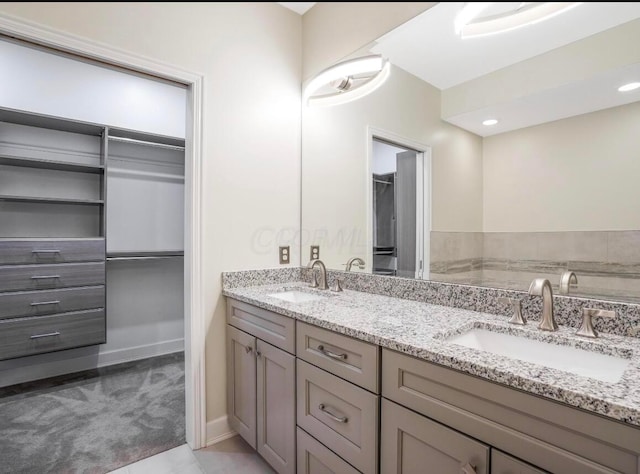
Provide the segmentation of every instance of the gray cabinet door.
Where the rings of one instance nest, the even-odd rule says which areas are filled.
[[[295,383],[295,357],[261,340],[257,340],[256,354],[257,360],[257,450],[268,463],[280,474],[296,474],[296,460]]]
[[[488,474],[490,448],[485,445],[383,398],[382,405],[381,456],[381,473],[390,474],[423,474],[427,472],[442,474]]]
[[[244,438],[251,447],[256,448],[256,361],[255,352],[256,338],[227,324],[227,400],[228,418],[230,426]]]
[[[495,449],[491,449],[491,474],[544,474],[548,472],[536,468],[528,464],[510,456]]]
[[[360,474],[359,472],[326,447],[305,432],[305,431],[297,427],[297,474]]]

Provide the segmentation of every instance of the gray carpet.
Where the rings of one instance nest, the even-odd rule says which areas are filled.
[[[129,363],[56,379],[0,389],[0,474],[102,474],[147,457],[183,444],[185,440],[184,357],[179,353]]]

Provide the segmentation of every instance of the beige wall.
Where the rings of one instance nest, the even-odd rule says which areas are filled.
[[[367,193],[368,176],[367,171],[367,127],[374,127],[432,148],[432,230],[461,231],[482,231],[482,139],[440,120],[440,92],[425,82],[398,68],[392,67],[391,75],[385,84],[375,92],[357,101],[333,107],[303,108],[302,175],[302,260],[309,254],[308,244],[321,244],[321,258],[329,268],[341,269],[350,256],[361,256],[369,263],[371,250],[366,245],[371,233],[365,222],[370,199]]]
[[[483,144],[484,178],[484,232],[604,231],[640,229],[640,188],[638,181],[640,174],[640,102],[626,105],[485,138]]]
[[[337,62],[405,22],[435,5],[438,2],[370,2],[366,3],[350,2],[319,2],[303,16],[303,79],[307,79],[322,70]]]
[[[301,17],[275,3],[1,3],[0,11],[56,29],[205,75],[204,140],[204,231],[203,284],[206,294],[206,312],[208,316],[207,353],[207,416],[211,421],[225,415],[225,326],[223,298],[221,294],[221,271],[277,267],[278,231],[283,242],[299,228],[300,86],[301,80]],[[292,264],[298,264],[297,250],[292,249]]]

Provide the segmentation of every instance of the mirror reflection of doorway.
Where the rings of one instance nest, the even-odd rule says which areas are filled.
[[[372,270],[374,274],[391,275],[412,278],[422,278],[424,264],[423,213],[424,186],[423,181],[424,153],[374,138],[372,150],[373,229]]]

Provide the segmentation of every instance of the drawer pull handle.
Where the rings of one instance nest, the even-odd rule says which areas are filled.
[[[61,253],[61,251],[56,249],[41,249],[37,250],[33,250],[32,253],[33,254],[57,254]]]
[[[323,345],[319,345],[317,349],[323,354],[327,356],[328,357],[339,360],[346,360],[348,355],[344,353],[340,354],[335,353],[325,349]]]
[[[465,465],[461,466],[461,474],[477,474],[477,473],[474,466],[467,462]]]
[[[60,304],[60,302],[59,300],[54,300],[56,301],[35,302],[31,303],[31,306],[34,307],[46,305],[49,305]]]
[[[320,404],[318,408],[321,411],[328,417],[333,420],[340,423],[346,423],[348,422],[348,418],[344,416],[340,417],[337,416],[333,414],[326,410],[326,408],[324,404]]]
[[[60,277],[60,275],[45,275],[41,276],[32,276],[31,279],[34,280],[54,279],[59,279]]]
[[[58,331],[55,332],[43,334],[35,335],[30,336],[30,339],[37,339],[42,338],[55,336],[59,336],[60,334],[60,332],[56,332]]]

